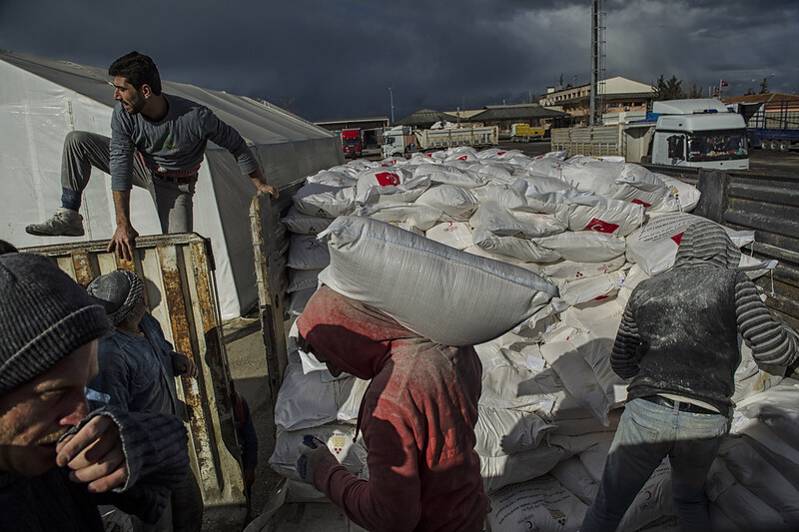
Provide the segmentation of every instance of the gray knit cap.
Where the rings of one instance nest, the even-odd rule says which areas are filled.
[[[110,325],[102,307],[95,303],[89,295],[50,260],[42,256],[25,253],[10,253],[0,256],[0,395],[46,372],[59,361],[82,346],[102,336],[109,331]]]
[[[109,318],[113,324],[117,325],[126,319],[130,313],[143,298],[144,285],[141,279],[136,273],[121,269],[110,273],[99,276],[90,283],[87,288],[88,293],[103,305]]]
[[[706,265],[710,265],[726,269],[734,269],[738,267],[741,257],[741,253],[731,240],[725,229],[720,225],[710,221],[702,220],[689,226],[683,234],[675,260],[675,267]]]

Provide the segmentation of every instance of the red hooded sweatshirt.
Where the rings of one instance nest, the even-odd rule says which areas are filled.
[[[373,309],[322,287],[310,300],[298,321],[299,332],[314,352],[342,370],[363,379],[371,379],[359,413],[359,425],[368,453],[369,481],[359,479],[333,459],[315,469],[313,482],[358,525],[373,531],[477,532],[481,531],[488,506],[481,479],[479,458],[475,450],[474,427],[478,417],[477,405],[481,389],[481,364],[473,348],[443,346],[421,337]]]

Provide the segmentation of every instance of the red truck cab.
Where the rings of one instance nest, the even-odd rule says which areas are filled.
[[[340,132],[343,151],[346,158],[358,158],[362,156],[363,144],[361,130],[356,128],[352,129],[345,129]]]

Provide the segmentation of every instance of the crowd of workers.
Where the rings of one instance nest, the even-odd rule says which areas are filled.
[[[83,289],[49,260],[0,241],[0,508],[0,529],[11,531],[103,531],[98,505],[112,505],[131,517],[134,530],[200,531],[203,511],[202,492],[189,465],[184,405],[179,401],[174,378],[197,378],[195,355],[176,352],[153,317],[147,313],[144,280],[126,269],[101,275]],[[711,531],[703,483],[731,421],[734,371],[740,362],[739,337],[750,347],[757,362],[794,370],[799,344],[795,333],[772,317],[753,284],[737,267],[741,255],[721,227],[702,221],[685,230],[674,268],[640,284],[631,295],[610,357],[614,371],[629,382],[629,398],[610,450],[599,492],[581,527],[582,532],[614,531],[635,496],[665,455],[671,462],[675,505],[682,530]],[[314,294],[298,321],[299,347],[325,364],[333,375],[343,372],[371,381],[360,408],[357,427],[368,450],[368,481],[347,472],[322,441],[309,439],[303,443],[296,468],[303,479],[324,493],[358,525],[374,531],[482,531],[489,507],[474,446],[482,368],[474,348],[443,346],[416,334],[376,310],[323,287]],[[157,69],[150,58],[134,52],[115,61],[110,69],[117,101],[110,139],[87,133],[74,133],[65,140],[62,175],[62,206],[50,219],[27,228],[36,235],[82,235],[80,200],[93,166],[110,174],[118,224],[108,249],[129,260],[134,255],[136,233],[128,216],[131,185],[146,187],[153,196],[164,232],[191,230],[192,195],[207,140],[229,149],[259,191],[276,196],[240,135],[199,104],[162,93]],[[248,407],[239,398],[236,407],[246,483],[252,486],[257,446]]]

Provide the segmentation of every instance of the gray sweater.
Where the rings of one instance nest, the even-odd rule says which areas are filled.
[[[131,115],[125,111],[119,103],[114,108],[111,124],[112,132],[110,146],[110,171],[112,179],[112,191],[131,190],[134,152],[138,151],[145,165],[156,173],[177,173],[181,175],[190,175],[196,173],[201,163],[209,140],[232,153],[236,159],[242,173],[248,175],[258,169],[258,163],[238,132],[220,119],[206,107],[178,96],[163,94],[169,107],[166,117],[157,122],[150,121],[140,114]]]
[[[736,270],[741,255],[721,227],[709,222],[700,222],[688,228],[682,239],[674,268],[643,282],[635,288],[626,307],[611,355],[611,363],[615,372],[623,378],[631,378],[628,394],[630,399],[663,393],[674,394],[710,403],[725,414],[733,406],[730,398],[734,389],[733,375],[740,362],[738,336],[752,349],[754,359],[761,364],[784,367],[795,364],[799,344],[793,331],[772,317],[768,309],[760,299],[755,285],[743,272]]]
[[[0,471],[0,529],[4,532],[102,532],[103,528],[97,508],[97,504],[112,504],[126,512],[137,515],[145,521],[153,523],[160,517],[169,501],[170,490],[184,479],[188,471],[188,462],[186,432],[182,422],[175,417],[157,414],[123,412],[112,407],[92,412],[75,430],[97,415],[110,416],[119,428],[129,475],[126,484],[117,490],[103,494],[90,494],[83,485],[69,480],[67,470],[55,467],[40,477],[25,477]]]

